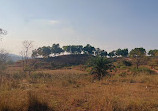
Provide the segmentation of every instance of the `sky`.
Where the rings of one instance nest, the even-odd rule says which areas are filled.
[[[143,47],[147,50],[154,49],[158,49],[158,0],[0,0],[0,28],[6,29],[8,33],[0,42],[0,48],[6,50],[10,53],[17,54],[22,50],[22,41],[27,40],[33,41],[34,48],[37,48],[41,46],[50,46],[54,43],[59,43],[61,46],[66,45],[83,45],[90,44],[96,47],[98,47],[107,51],[111,51],[120,48],[127,48],[132,49],[136,47]]]

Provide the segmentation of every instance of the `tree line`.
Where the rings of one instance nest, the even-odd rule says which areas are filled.
[[[118,48],[120,49],[114,50],[112,51],[108,53],[108,52],[99,48],[95,48],[95,47],[89,44],[85,45],[87,46],[79,45],[67,45],[62,47],[61,48],[59,44],[54,44],[51,46],[46,46],[40,47],[32,51],[32,57],[35,58],[40,56],[41,57],[46,58],[50,57],[50,55],[56,56],[62,54],[66,53],[71,54],[84,54],[96,56],[107,57],[107,56],[112,58],[115,57],[126,57],[130,56],[131,57],[138,57],[136,58],[143,56],[149,55],[150,56],[158,56],[158,49],[151,50],[147,53],[145,49],[143,48],[137,48],[133,49],[129,52],[128,48],[122,49]]]

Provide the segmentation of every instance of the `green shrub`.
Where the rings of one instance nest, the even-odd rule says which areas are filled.
[[[107,70],[111,70],[112,68],[112,64],[111,63],[107,58],[103,57],[95,57],[91,58],[91,59],[88,63],[88,64],[91,68],[91,74],[95,74],[96,76],[94,77],[99,79],[99,80],[104,76],[108,74],[107,71]]]

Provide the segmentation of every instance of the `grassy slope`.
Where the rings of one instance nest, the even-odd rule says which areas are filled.
[[[18,71],[18,70],[11,74],[5,75],[1,74],[0,79],[0,110],[8,109],[15,111],[20,110],[26,111],[32,108],[41,108],[39,109],[45,108],[45,110],[68,111],[111,111],[142,111],[140,110],[149,111],[157,111],[158,109],[158,76],[157,74],[151,75],[144,72],[140,72],[135,75],[131,74],[131,70],[127,68],[123,68],[116,71],[114,76],[110,77],[106,77],[101,81],[97,81],[93,80],[91,76],[86,72],[73,69],[50,70],[46,70],[33,72],[31,76],[26,76]],[[14,68],[10,68],[9,70],[14,70]],[[35,110],[40,110],[38,109],[32,109]]]

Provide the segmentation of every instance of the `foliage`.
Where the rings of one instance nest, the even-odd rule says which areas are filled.
[[[70,45],[66,46],[63,46],[63,50],[70,53],[75,54],[81,54],[81,53],[83,50],[83,46],[81,45]]]
[[[116,55],[116,51],[112,51],[110,52],[109,52],[108,56],[111,57],[117,56]]]
[[[93,55],[95,50],[95,48],[89,44],[88,44],[83,48],[83,52],[86,54],[90,54]]]
[[[106,51],[104,50],[102,50],[98,48],[96,48],[95,55],[97,56],[106,57],[108,55]]]
[[[63,46],[63,50],[66,52],[71,53],[71,46],[70,45],[68,46]]]
[[[53,44],[51,48],[51,53],[55,55],[58,54],[59,54],[64,51],[61,49],[63,48],[60,48],[59,44]]]
[[[34,50],[32,50],[32,56],[31,54],[32,58],[34,58],[38,57],[38,50],[36,49]]]
[[[91,74],[96,74],[96,75],[99,80],[102,79],[103,76],[107,75],[107,70],[111,69],[112,67],[111,63],[108,59],[107,61],[107,58],[103,57],[95,57],[91,58],[92,59],[88,62],[88,66],[92,67],[91,72]]]
[[[146,54],[146,50],[143,48],[134,48],[136,49],[132,49],[130,52],[130,57],[134,58],[133,59],[133,61],[136,65],[137,70],[142,63],[143,65],[143,63],[146,58],[145,59]]]
[[[48,58],[51,53],[51,48],[49,46],[45,47],[47,46],[43,46],[43,47],[38,49],[39,53],[40,56],[41,54],[44,58]]]
[[[143,48],[134,48],[136,49],[132,49],[130,52],[130,56],[135,58],[138,57],[142,57],[146,55],[146,50]]]
[[[128,55],[128,49],[119,49],[117,50],[116,51],[116,55],[118,56],[127,57]]]
[[[153,49],[155,50],[150,50],[148,53],[148,55],[156,57],[157,55],[158,57],[158,49]]]

